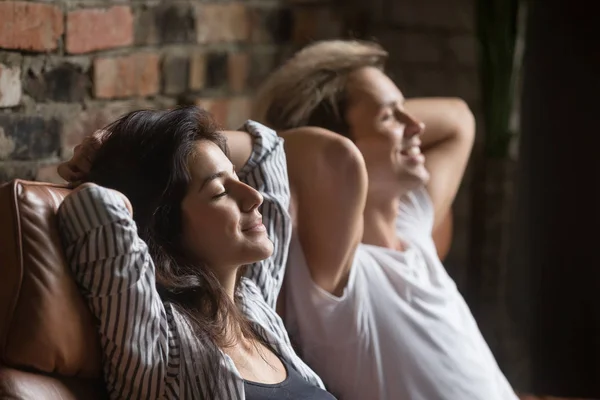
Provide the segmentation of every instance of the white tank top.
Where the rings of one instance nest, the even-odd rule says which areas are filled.
[[[293,234],[286,275],[286,326],[302,357],[321,377],[330,392],[344,400],[516,400],[517,396],[500,370],[469,309],[439,259],[431,236],[433,221],[433,208],[425,188],[407,194],[400,205],[397,232],[408,248],[402,252],[375,246],[362,244],[358,247],[347,286],[341,298],[331,295],[312,283],[298,238]]]

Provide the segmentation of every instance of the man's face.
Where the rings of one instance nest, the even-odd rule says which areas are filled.
[[[363,154],[369,175],[369,190],[390,192],[407,191],[428,181],[429,174],[424,165],[425,159],[420,149],[420,138],[425,126],[408,114],[404,109],[404,97],[394,83],[379,69],[372,67],[365,67],[350,73],[347,89],[349,104],[346,113],[346,119],[350,128],[350,136]]]

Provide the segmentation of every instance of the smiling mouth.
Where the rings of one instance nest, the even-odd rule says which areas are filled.
[[[262,222],[262,218],[258,218],[241,230],[244,232],[260,232],[265,230],[266,229]]]
[[[411,146],[400,151],[400,154],[407,157],[413,157],[417,156],[421,154],[421,150],[419,146]]]

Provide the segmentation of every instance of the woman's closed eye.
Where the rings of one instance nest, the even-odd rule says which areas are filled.
[[[228,194],[227,190],[223,190],[223,191],[214,196],[213,195],[213,199],[215,199],[215,200],[223,197],[227,195]]]

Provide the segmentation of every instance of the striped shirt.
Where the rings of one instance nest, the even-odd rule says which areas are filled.
[[[219,391],[218,399],[244,399],[244,383],[232,360],[223,351],[220,366],[210,365],[203,357],[208,346],[215,346],[197,337],[187,322],[171,303],[161,301],[155,286],[155,267],[146,245],[138,236],[136,226],[121,198],[112,191],[98,186],[83,189],[66,198],[58,212],[59,222],[68,261],[80,288],[97,320],[104,360],[104,376],[111,399],[209,399],[206,389],[214,382],[217,368],[224,368],[228,378]],[[316,386],[323,387],[321,380],[294,352],[282,321],[274,311],[276,299],[282,284],[291,232],[291,223],[288,211],[290,197],[283,141],[275,132],[255,122],[249,121],[242,128],[254,137],[253,151],[248,162],[239,174],[240,179],[259,191],[264,199],[261,209],[268,235],[274,244],[274,253],[269,259],[250,265],[246,277],[241,278],[242,311],[262,339],[271,344],[273,350],[305,379]]]

